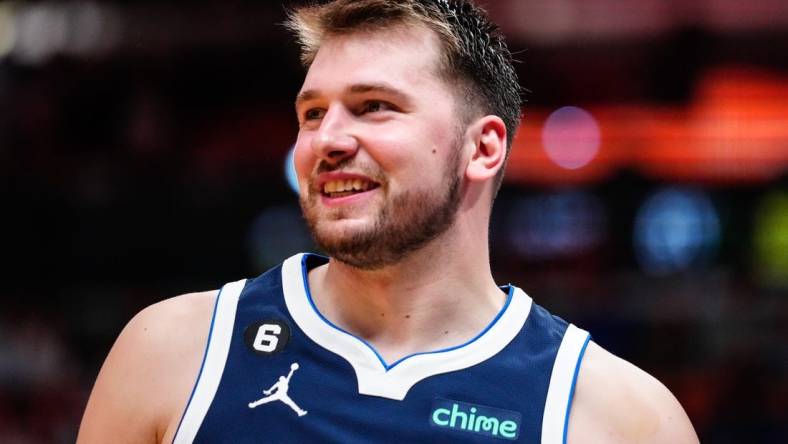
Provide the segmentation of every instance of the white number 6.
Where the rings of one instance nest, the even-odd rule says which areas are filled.
[[[276,349],[279,339],[277,335],[281,334],[282,329],[280,325],[272,324],[263,324],[258,329],[253,345],[254,349],[263,352],[272,352]]]

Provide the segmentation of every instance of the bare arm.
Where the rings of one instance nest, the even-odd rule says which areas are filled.
[[[158,443],[167,437],[171,438],[197,376],[207,338],[216,292],[207,292],[180,296],[153,305],[140,312],[130,321],[118,337],[102,367],[94,386],[83,417],[77,442],[81,444],[100,443]]]
[[[581,366],[569,423],[568,443],[626,443],[655,444],[660,443],[685,444],[695,444],[699,442],[693,427],[683,408],[666,387],[657,380],[635,366],[611,354],[592,342],[589,346]]]

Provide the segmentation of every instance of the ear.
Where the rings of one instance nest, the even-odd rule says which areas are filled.
[[[500,116],[488,115],[479,119],[470,125],[467,133],[473,144],[473,151],[465,172],[466,178],[470,181],[482,182],[493,178],[503,166],[506,154],[507,144],[506,127]]]

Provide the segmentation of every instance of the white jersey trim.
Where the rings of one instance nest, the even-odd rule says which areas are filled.
[[[228,356],[236,314],[239,297],[244,287],[246,279],[224,285],[218,295],[213,315],[204,358],[197,380],[173,441],[174,444],[183,444],[192,443],[214,398],[222,376]]]
[[[494,356],[514,339],[525,323],[532,305],[532,299],[518,288],[514,288],[507,306],[486,331],[474,340],[462,346],[435,352],[412,355],[399,361],[395,365],[387,367],[370,345],[361,339],[332,325],[319,314],[310,299],[308,285],[303,265],[304,254],[298,254],[286,260],[282,268],[282,279],[284,296],[287,307],[296,324],[317,344],[347,360],[354,369],[358,380],[358,393],[402,401],[412,386],[427,377],[471,367]]]
[[[556,357],[553,368],[544,409],[541,444],[565,444],[570,410],[578,373],[585,350],[590,339],[589,333],[575,326],[570,324],[566,331]]]

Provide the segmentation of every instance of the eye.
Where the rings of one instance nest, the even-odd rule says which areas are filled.
[[[364,103],[362,110],[363,113],[371,113],[390,110],[394,108],[386,102],[377,100],[372,100]]]
[[[303,117],[305,121],[312,120],[317,120],[322,118],[325,114],[325,110],[317,108],[311,108],[313,109],[309,109],[304,112]]]

